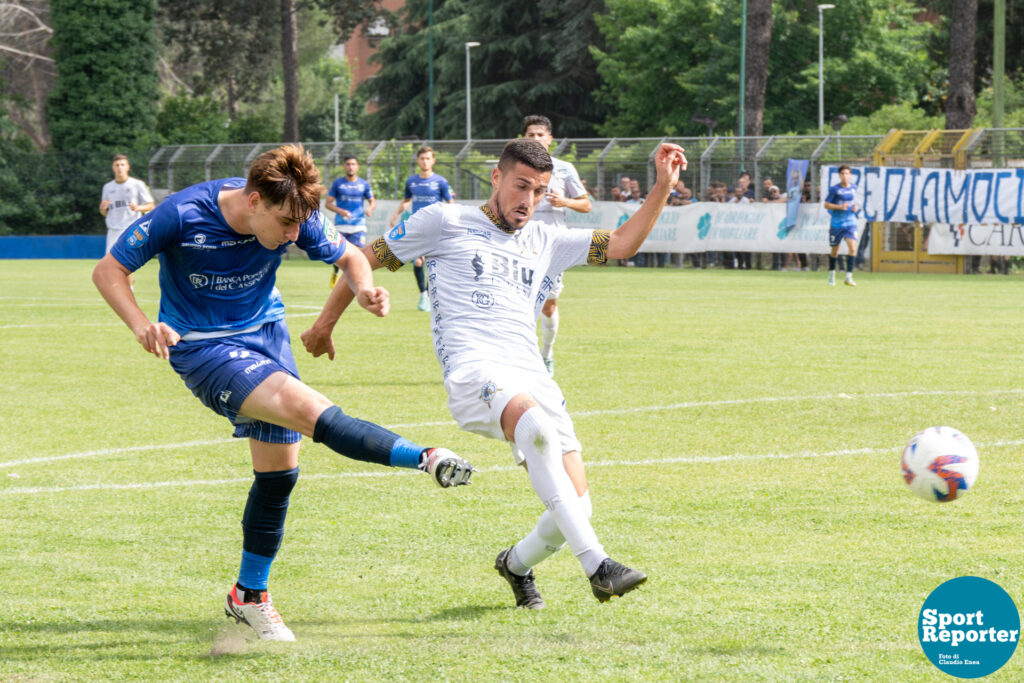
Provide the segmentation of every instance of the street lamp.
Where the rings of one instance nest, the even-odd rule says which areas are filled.
[[[465,42],[466,66],[466,139],[468,143],[471,139],[471,105],[470,96],[471,88],[470,65],[470,49],[480,46],[480,42]]]
[[[340,117],[339,94],[336,90],[334,96],[334,142],[339,143],[340,125]],[[332,83],[335,84],[345,79],[341,76],[332,78]]]
[[[819,118],[819,132],[824,135],[824,115],[823,92],[823,12],[826,10],[834,9],[836,5],[830,4],[817,4],[819,19]]]
[[[841,129],[850,119],[844,114],[840,114],[833,118],[831,123],[832,127],[836,132],[837,136],[837,152],[840,162],[842,162],[841,141]]]

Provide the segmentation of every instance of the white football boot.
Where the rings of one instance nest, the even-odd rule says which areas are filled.
[[[470,484],[471,474],[477,470],[467,461],[448,449],[442,448],[430,448],[423,451],[419,468],[429,473],[440,487],[449,487]]]
[[[245,623],[254,629],[260,639],[293,642],[295,637],[291,630],[284,624],[282,618],[273,606],[269,592],[260,590],[258,601],[244,603],[235,584],[227,596],[225,610],[226,615],[230,618],[234,618],[237,623]]]

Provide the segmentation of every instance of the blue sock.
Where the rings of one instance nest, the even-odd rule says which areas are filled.
[[[241,564],[237,584],[244,589],[262,591],[267,589],[269,572],[273,558],[259,555],[243,550]]]
[[[333,450],[347,457],[381,465],[414,468],[418,466],[423,448],[376,424],[348,416],[338,406],[332,406],[323,412],[318,419],[314,429],[313,440],[318,443],[323,443]]]
[[[280,546],[283,535],[290,493],[298,479],[299,468],[284,471],[266,472],[254,472],[254,482],[250,490],[242,520],[243,534],[243,551],[238,583],[245,588],[252,590],[266,590],[271,564]]]
[[[421,293],[427,290],[424,274],[424,266],[414,266],[414,273],[417,283],[418,288]]]

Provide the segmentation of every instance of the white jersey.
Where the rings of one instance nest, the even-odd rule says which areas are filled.
[[[547,191],[571,199],[586,195],[586,191],[575,168],[571,163],[552,157],[553,167]],[[567,210],[563,207],[553,207],[547,198],[543,198],[537,206],[532,219],[561,226],[566,226],[565,214]]]
[[[421,255],[426,257],[427,278],[432,308],[432,330],[436,354],[445,377],[457,366],[477,362],[496,362],[506,367],[532,370],[543,367],[536,341],[536,319],[549,292],[561,272],[575,265],[605,263],[610,231],[570,229],[531,220],[520,230],[511,230],[485,206],[479,207],[455,204],[436,204],[422,209],[371,245],[380,263],[392,271]]]
[[[101,200],[109,200],[111,204],[106,215],[105,219],[108,230],[123,231],[137,219],[142,216],[141,212],[131,210],[128,205],[132,203],[139,205],[153,202],[153,198],[147,185],[143,181],[130,176],[124,183],[119,183],[115,180],[111,180],[103,186]]]

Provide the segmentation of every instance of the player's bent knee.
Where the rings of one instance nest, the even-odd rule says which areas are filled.
[[[520,416],[514,431],[514,442],[529,458],[530,452],[535,453],[544,459],[545,466],[556,464],[562,466],[558,431],[555,423],[541,407],[535,405]]]

